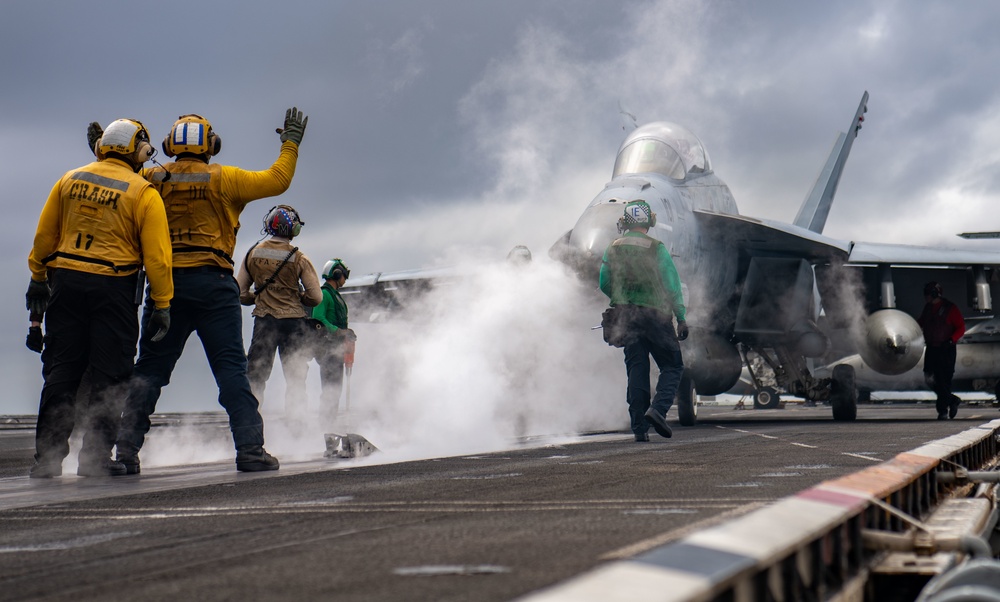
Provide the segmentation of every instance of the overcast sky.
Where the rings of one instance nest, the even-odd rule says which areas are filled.
[[[0,127],[6,223],[15,225],[2,240],[6,295],[0,298],[0,350],[8,395],[0,400],[0,413],[34,413],[41,381],[38,356],[25,349],[27,262],[38,214],[51,186],[64,172],[92,160],[84,142],[87,123],[131,116],[144,122],[159,142],[178,115],[195,111],[209,119],[224,142],[218,162],[248,169],[266,169],[279,154],[277,134],[287,107],[297,106],[310,116],[294,181],[282,198],[257,201],[244,212],[238,255],[259,238],[260,218],[277,202],[294,205],[307,222],[298,243],[319,267],[331,256],[343,257],[355,274],[448,264],[465,255],[501,258],[518,243],[542,258],[608,180],[623,132],[619,103],[641,121],[666,120],[683,124],[701,138],[744,215],[792,220],[840,131],[845,130],[864,90],[871,94],[865,125],[846,167],[825,233],[841,239],[963,246],[956,232],[1000,229],[995,208],[1000,189],[1000,83],[995,75],[1000,56],[1000,4],[986,0],[962,2],[930,1],[757,2],[741,1],[473,0],[126,2],[57,2],[5,2],[0,9]]]

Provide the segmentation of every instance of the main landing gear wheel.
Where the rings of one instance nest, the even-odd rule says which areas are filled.
[[[686,369],[682,376],[679,386],[676,401],[679,423],[683,426],[693,426],[697,420],[697,396],[693,381]]]
[[[858,392],[856,386],[855,372],[852,366],[845,364],[835,366],[832,372],[832,378],[830,399],[833,413],[833,420],[838,421],[854,421],[857,416],[857,408]]]
[[[753,401],[754,409],[778,409],[780,402],[780,398],[776,390],[770,387],[765,387],[754,392]]]

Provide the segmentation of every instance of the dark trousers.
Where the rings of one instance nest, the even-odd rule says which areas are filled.
[[[335,417],[339,408],[339,400],[343,386],[344,374],[344,354],[341,345],[336,345],[327,352],[318,353],[316,359],[320,369],[321,389],[320,406],[322,415],[327,424]]]
[[[627,373],[627,400],[632,431],[636,434],[646,433],[649,427],[643,416],[650,406],[665,416],[671,407],[682,377],[683,365],[681,352],[670,316],[651,308],[628,306],[628,337],[624,349],[624,357]],[[651,403],[650,378],[650,356],[652,356],[659,370],[655,393]]]
[[[61,462],[69,452],[69,438],[75,426],[78,412],[83,432],[83,446],[80,453],[80,463],[96,462],[110,457],[118,428],[125,383],[132,371],[139,329],[135,302],[136,276],[106,276],[58,268],[50,274],[51,296],[45,316],[45,343],[42,355],[44,385],[41,394],[36,432],[36,459],[40,462]],[[78,392],[85,373],[89,375],[89,389]]]
[[[312,357],[312,328],[307,318],[278,318],[271,316],[255,317],[251,343],[247,353],[249,381],[254,392],[262,401],[267,380],[272,370],[276,352],[280,354],[281,364],[286,385],[285,406],[285,413],[302,416],[306,406],[306,379],[308,368],[308,362]]]
[[[154,306],[148,297],[143,312],[139,355],[118,437],[119,449],[139,450],[150,427],[149,417],[154,411],[162,388],[170,383],[170,376],[192,331],[198,334],[219,390],[218,400],[228,413],[231,430],[236,450],[263,446],[263,423],[256,398],[251,391],[247,375],[247,362],[242,339],[242,316],[238,285],[230,272],[206,268],[174,269],[174,297],[171,303],[171,325],[165,337],[153,343],[148,325]]]
[[[951,391],[956,361],[957,350],[955,344],[945,344],[938,346],[926,346],[925,351],[925,359],[923,371],[927,382],[937,397],[936,406],[939,414],[947,412],[950,404],[955,400]]]

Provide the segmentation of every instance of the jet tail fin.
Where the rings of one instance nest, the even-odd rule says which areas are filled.
[[[803,203],[793,224],[817,233],[822,233],[834,198],[845,163],[864,120],[864,115],[867,111],[868,92],[865,91],[848,130],[849,134],[840,133],[836,142],[815,184]]]

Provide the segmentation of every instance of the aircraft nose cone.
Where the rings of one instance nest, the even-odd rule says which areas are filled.
[[[610,243],[618,237],[617,224],[618,220],[623,214],[623,205],[618,203],[603,203],[588,208],[579,219],[572,232],[569,243],[576,251],[582,255],[599,261]]]

